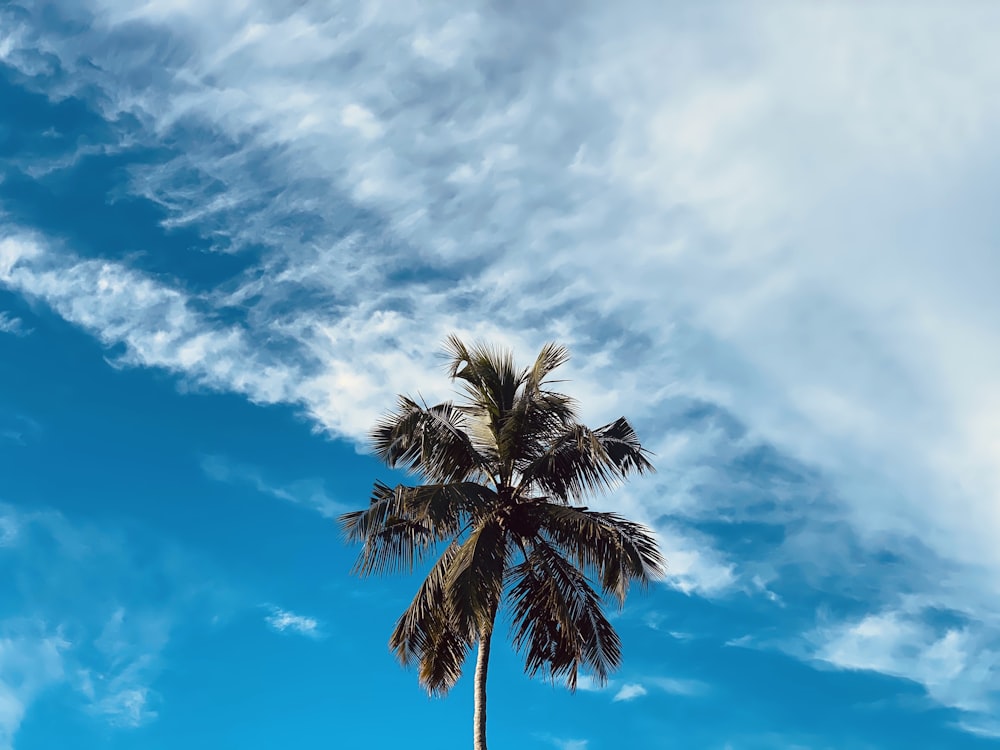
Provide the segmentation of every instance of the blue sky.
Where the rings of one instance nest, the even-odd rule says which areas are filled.
[[[590,424],[630,416],[659,471],[596,503],[651,524],[671,565],[667,580],[617,614],[625,665],[604,690],[584,680],[578,693],[526,678],[510,649],[496,648],[490,683],[490,737],[494,747],[583,750],[635,747],[720,750],[1000,748],[1000,325],[1000,231],[994,188],[1000,169],[1000,58],[993,49],[1000,8],[984,3],[717,3],[711,2],[529,3],[99,0],[10,2],[0,8],[0,749],[82,748],[462,747],[471,737],[471,686],[464,679],[446,700],[429,700],[386,650],[387,635],[417,583],[410,578],[358,581],[332,519],[366,502],[373,479],[398,480],[365,454],[364,434],[397,393],[450,396],[437,353],[447,333],[508,343],[526,360],[547,339],[566,343],[575,355],[565,372]]]

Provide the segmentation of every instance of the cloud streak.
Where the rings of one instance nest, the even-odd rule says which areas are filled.
[[[31,330],[27,328],[21,319],[6,312],[0,312],[0,333],[7,333],[19,337],[23,337],[30,334]]]
[[[628,702],[647,695],[648,692],[644,686],[638,683],[626,683],[616,692],[613,698],[613,702]]]
[[[318,621],[314,618],[297,614],[293,612],[279,608],[275,608],[272,613],[265,618],[265,622],[274,630],[279,633],[293,633],[312,638],[319,638],[321,633]]]
[[[222,482],[248,485],[256,491],[290,503],[312,509],[325,518],[334,519],[349,509],[328,496],[322,482],[318,480],[300,480],[287,485],[278,485],[264,479],[259,471],[251,467],[231,462],[220,456],[205,456],[201,463],[202,469],[209,478]]]
[[[981,624],[958,621],[933,623],[933,613],[911,613],[897,610],[868,615],[857,621],[841,623],[820,633],[821,644],[816,657],[842,669],[875,671],[908,679],[923,686],[931,698],[939,703],[966,711],[979,718],[986,718],[992,710],[991,696],[1000,688],[1000,641]]]
[[[59,683],[65,678],[64,652],[70,645],[56,634],[36,632],[38,626],[7,623],[4,636],[0,638],[0,750],[13,750],[14,738],[28,708],[43,691]],[[12,629],[22,632],[11,633]]]

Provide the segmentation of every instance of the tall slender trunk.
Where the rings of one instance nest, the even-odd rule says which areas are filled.
[[[488,630],[484,629],[480,636],[474,682],[474,750],[487,750],[486,735],[486,684],[492,632],[492,628]]]

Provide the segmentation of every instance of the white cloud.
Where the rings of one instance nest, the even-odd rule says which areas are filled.
[[[736,583],[735,565],[722,559],[721,554],[716,551],[709,540],[702,536],[691,532],[682,532],[666,526],[656,527],[658,537],[667,557],[667,579],[668,584],[687,594],[696,594],[709,597],[721,594],[731,589]]]
[[[0,332],[9,334],[20,337],[28,336],[32,331],[25,327],[23,320],[6,312],[0,312]]]
[[[995,696],[1000,688],[1000,642],[990,628],[978,622],[934,622],[942,616],[933,610],[919,610],[903,607],[820,628],[813,636],[815,658],[842,669],[875,671],[913,681],[921,685],[932,699],[941,704],[964,711],[962,723],[969,726],[988,726],[990,717],[995,715]]]
[[[317,638],[321,635],[318,620],[279,608],[275,608],[271,614],[264,619],[270,627],[279,633],[291,632],[313,638]]]
[[[40,693],[62,681],[64,677],[64,653],[70,644],[56,634],[41,632],[35,624],[21,622],[8,622],[3,624],[4,633],[0,638],[0,750],[13,750],[14,738],[27,710]]]
[[[1000,738],[1000,722],[990,717],[978,717],[973,720],[962,720],[955,725],[962,730],[980,736],[990,738]]]
[[[20,446],[25,446],[41,437],[44,432],[43,426],[36,420],[22,413],[15,412],[0,415],[0,441],[5,441]]]
[[[188,372],[196,381],[209,386],[237,390],[264,404],[290,399],[288,379],[294,375],[295,366],[277,365],[253,350],[242,331],[232,327],[215,329],[195,311],[187,295],[115,263],[59,257],[33,237],[18,234],[0,240],[0,255],[6,259],[5,267],[0,267],[0,282],[29,296],[43,299],[65,318],[91,332],[108,345],[125,344],[124,363],[161,367]],[[36,259],[42,266],[30,265]]]
[[[647,695],[647,690],[642,684],[636,683],[626,683],[617,691],[613,699],[614,702],[626,702]]]
[[[267,352],[255,336],[265,332],[214,324],[195,309],[204,302],[117,263],[76,259],[44,244],[39,238],[21,234],[7,237],[0,244],[8,263],[0,272],[0,283],[32,298],[42,299],[68,320],[89,331],[107,345],[124,345],[125,351],[118,361],[127,364],[160,367],[184,374],[194,383],[210,388],[236,391],[261,404],[285,402],[302,404],[313,419],[337,434],[360,438],[388,404],[386,383],[399,391],[420,390],[426,394],[444,394],[444,381],[433,372],[434,352],[449,330],[462,328],[439,322],[434,350],[418,352],[415,343],[394,352],[387,343],[403,341],[425,326],[403,316],[360,305],[336,325],[306,317],[291,322],[273,321],[267,326],[268,338],[284,338],[296,348],[289,357]]]
[[[647,683],[671,695],[692,697],[704,695],[708,692],[708,686],[704,683],[697,680],[668,677],[655,677],[647,679]]]
[[[135,687],[116,690],[108,693],[92,706],[95,713],[106,718],[112,725],[127,727],[137,727],[155,718],[158,714],[149,708],[150,689],[146,687]]]
[[[157,718],[157,711],[152,708],[156,695],[150,686],[160,671],[160,655],[168,643],[172,623],[170,613],[144,610],[138,607],[129,610],[119,607],[110,614],[100,634],[93,643],[104,660],[103,664],[94,663],[79,674],[78,687],[91,701],[90,710],[116,726],[136,727]]]
[[[614,680],[610,680],[604,685],[600,685],[592,676],[584,674],[579,676],[577,689],[589,692],[601,692],[614,691],[612,702],[630,701],[648,694],[650,688],[655,688],[671,695],[691,697],[705,695],[709,689],[707,685],[697,680],[662,676],[643,677],[641,682],[625,682],[620,684]]]
[[[593,675],[585,674],[580,674],[577,679],[577,689],[587,692],[599,692],[607,689],[609,686],[608,684],[602,685]]]
[[[12,546],[17,540],[20,529],[20,522],[14,515],[0,515],[0,547],[5,547]]]
[[[360,105],[351,103],[345,106],[342,111],[341,116],[341,120],[342,124],[348,127],[356,129],[361,135],[367,139],[377,138],[383,133],[383,129],[371,111]]]

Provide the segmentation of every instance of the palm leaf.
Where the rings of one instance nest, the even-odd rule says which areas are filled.
[[[614,422],[594,430],[578,424],[572,426],[560,435],[543,454],[526,466],[522,474],[522,487],[535,489],[558,500],[579,500],[591,494],[615,488],[632,472],[641,474],[654,469],[631,426],[623,416]]]
[[[631,582],[636,581],[644,588],[652,581],[661,578],[664,573],[664,561],[653,534],[645,525],[630,521],[614,513],[597,512],[582,508],[546,502],[522,504],[517,510],[520,528],[542,534],[559,549],[570,556],[582,570],[595,570],[603,591],[616,597],[621,607],[624,603]]]
[[[499,519],[495,517],[487,520],[472,531],[456,553],[449,567],[445,584],[449,605],[455,621],[463,633],[472,640],[491,628],[502,596],[509,555],[509,539]]]
[[[389,466],[423,474],[432,481],[444,483],[482,478],[485,474],[488,462],[475,448],[468,436],[462,410],[447,402],[429,407],[422,406],[408,397],[400,396],[395,411],[383,417],[372,431],[370,437],[375,454]]]
[[[456,537],[466,524],[496,505],[496,495],[488,488],[472,482],[411,486],[399,485],[394,488],[376,481],[368,510],[341,514],[339,521],[348,541],[364,544],[352,572],[364,576],[412,570],[425,559],[438,543]]]
[[[461,545],[457,539],[447,546],[422,583],[410,604],[398,620],[389,641],[390,647],[404,666],[409,665],[416,661],[423,663],[429,652],[444,643],[448,644],[447,654],[455,655],[454,639],[458,637],[457,629],[453,625],[446,589],[448,570]],[[458,660],[450,669],[445,663],[438,663],[431,672],[438,675],[460,673],[462,660]],[[434,682],[430,689],[440,690],[440,685],[448,681],[442,677],[445,682]]]
[[[518,393],[527,375],[526,371],[517,369],[512,353],[509,349],[480,343],[469,346],[453,335],[446,341],[446,353],[449,358],[448,374],[452,379],[461,381],[469,402],[464,411],[473,414],[487,424],[494,443],[499,445],[499,437],[505,421],[517,398]]]
[[[452,688],[461,676],[463,666],[468,652],[472,644],[465,638],[447,617],[444,610],[439,610],[435,615],[428,633],[427,645],[422,651],[419,663],[418,679],[421,685],[432,695],[442,696]]]
[[[552,680],[564,679],[571,690],[576,688],[580,669],[586,667],[600,684],[605,683],[611,671],[620,666],[621,646],[617,633],[602,612],[600,595],[590,586],[582,572],[545,541],[540,539],[535,541],[523,562],[512,568],[510,575],[513,585],[510,593],[512,613],[512,638],[516,649],[525,655],[525,671],[532,676],[544,670]]]

